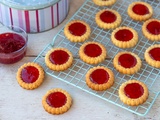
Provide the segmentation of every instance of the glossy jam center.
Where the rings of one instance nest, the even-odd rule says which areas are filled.
[[[71,24],[69,27],[69,29],[70,33],[76,36],[81,36],[85,34],[86,32],[86,26],[83,24],[79,22],[78,22]]]
[[[147,26],[147,28],[148,32],[149,32],[154,35],[159,35],[160,33],[160,22],[156,21],[154,21],[150,22]]]
[[[155,60],[158,61],[160,61],[160,48],[158,47],[151,49],[149,52],[150,57]]]
[[[143,95],[144,91],[143,87],[139,84],[137,83],[130,83],[129,85],[128,83],[124,89],[125,95],[130,98],[135,99],[141,97]]]
[[[84,51],[85,54],[90,57],[97,57],[101,55],[102,51],[102,49],[100,48],[101,47],[96,44],[89,44],[85,46]]]
[[[94,83],[98,84],[102,84],[107,83],[109,79],[109,75],[108,72],[103,69],[96,69],[96,70],[92,72],[90,76],[90,80]]]
[[[127,54],[123,54],[119,57],[118,61],[120,65],[126,68],[130,68],[134,67],[137,63],[137,61],[135,57],[130,54],[125,53]]]
[[[137,4],[133,6],[133,12],[139,15],[144,15],[149,14],[149,10],[145,5],[141,4]]]
[[[49,105],[52,107],[57,108],[61,107],[66,104],[67,99],[65,95],[66,94],[64,94],[61,92],[55,92],[50,94],[49,94],[46,100],[46,101],[48,104]]]
[[[120,41],[128,41],[132,39],[133,38],[133,34],[130,30],[124,29],[120,29],[122,30],[117,31],[115,35],[115,38]]]
[[[56,50],[50,54],[50,58],[49,58],[52,63],[58,65],[60,65],[66,63],[68,61],[69,57],[68,53],[62,50]]]
[[[107,23],[111,23],[115,22],[117,18],[115,14],[109,11],[105,11],[100,15],[100,19],[104,22]]]
[[[2,33],[4,34],[0,34],[0,53],[11,53],[16,51],[20,49],[25,45],[25,41],[23,37],[20,35],[13,33]]]
[[[37,80],[39,76],[39,72],[37,68],[33,66],[28,66],[24,68],[23,69],[21,73],[21,76],[22,80],[26,83],[33,83]]]

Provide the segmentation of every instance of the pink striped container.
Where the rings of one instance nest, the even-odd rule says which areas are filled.
[[[23,29],[28,33],[32,33],[45,31],[53,28],[60,24],[66,17],[68,13],[69,7],[69,0],[1,0],[0,3],[0,22],[4,25],[9,26],[7,25],[17,26]]]

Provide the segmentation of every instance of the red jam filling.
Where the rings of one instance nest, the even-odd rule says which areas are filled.
[[[68,61],[69,57],[68,53],[62,50],[56,50],[51,53],[49,58],[52,63],[56,65],[60,65],[66,63]]]
[[[151,21],[147,26],[147,28],[148,32],[149,32],[154,35],[159,35],[160,33],[160,22],[156,21]]]
[[[28,66],[24,68],[23,69],[21,73],[21,76],[22,80],[26,83],[33,83],[37,80],[39,76],[39,72],[37,68],[33,66]]]
[[[96,44],[89,44],[85,46],[84,51],[85,54],[90,57],[97,57],[101,55],[102,54],[102,50],[100,46]]]
[[[111,23],[115,22],[117,18],[115,14],[112,12],[108,11],[104,11],[100,16],[100,18],[103,22],[107,23]]]
[[[70,33],[76,36],[81,36],[85,34],[86,32],[86,26],[83,24],[79,22],[76,22],[72,24],[69,26],[69,29]]]
[[[134,5],[132,9],[134,13],[138,14],[139,15],[144,15],[149,14],[149,10],[145,5],[141,4],[137,4],[135,5]]]
[[[1,63],[8,64],[14,63],[22,59],[24,56],[26,52],[26,48],[24,47],[26,43],[24,38],[20,35],[15,33],[2,33],[4,34],[0,34],[0,53],[4,54],[6,55],[1,55],[0,60]],[[18,50],[22,49],[20,48],[24,48],[20,51],[18,51]],[[3,57],[7,55],[8,55],[7,57]],[[15,52],[17,53],[14,53]],[[13,54],[10,54],[11,53]]]
[[[137,61],[135,57],[130,54],[124,53],[126,54],[122,54],[119,58],[118,61],[120,65],[126,68],[130,68],[134,67],[137,63]]]
[[[0,34],[0,53],[11,53],[16,51],[20,49],[25,45],[25,41],[23,37],[20,35],[13,33],[3,33],[5,34]]]
[[[130,98],[133,99],[135,99],[141,97],[143,95],[144,91],[143,87],[139,84],[137,83],[130,83],[129,85],[128,83],[124,89],[125,95]]]
[[[96,84],[103,84],[108,82],[109,78],[109,76],[108,72],[103,69],[97,69],[91,73],[90,78],[91,81]]]
[[[155,60],[158,61],[160,61],[160,48],[158,47],[151,49],[149,52],[150,57]]]
[[[52,107],[57,108],[61,107],[66,104],[67,100],[66,96],[64,96],[66,95],[61,92],[55,92],[50,94],[47,96],[46,103],[47,101],[48,105],[50,105]]]
[[[133,34],[130,30],[126,29],[122,29],[118,31],[117,31],[115,35],[115,38],[120,41],[128,41],[132,39],[133,38]]]

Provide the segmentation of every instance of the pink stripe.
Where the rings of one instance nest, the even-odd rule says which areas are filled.
[[[25,18],[26,30],[28,32],[30,32],[30,22],[29,15],[29,11],[25,11],[24,14],[25,12]]]
[[[52,29],[54,26],[54,13],[53,6],[51,6],[51,13],[52,25]]]
[[[36,10],[36,20],[37,28],[37,32],[41,31],[40,30],[39,25],[39,17],[38,10]]]
[[[57,22],[59,25],[59,4],[57,2]]]
[[[18,16],[19,20],[18,18],[19,26],[22,28],[24,28],[23,23],[22,11],[18,10]]]
[[[13,9],[9,8],[10,14],[11,25],[13,25],[13,21],[12,10]]]

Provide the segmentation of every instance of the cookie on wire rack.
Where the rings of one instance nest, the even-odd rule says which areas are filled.
[[[99,27],[103,29],[113,29],[119,26],[122,20],[121,21],[121,16],[117,11],[109,9],[103,9],[105,10],[101,10],[96,14],[95,19],[96,22]]]
[[[93,42],[87,42],[82,45],[79,50],[79,55],[81,60],[89,64],[97,64],[105,60],[106,56],[107,56],[107,52],[106,49],[101,43],[95,42],[91,41]]]
[[[137,44],[138,40],[138,35],[136,31],[132,28],[128,27],[119,27],[114,30],[113,31],[111,35],[111,37],[112,43],[118,47],[123,48],[129,48],[133,47]]]
[[[142,31],[145,37],[150,40],[153,41],[160,41],[160,20],[156,19],[150,19],[146,21],[145,21],[143,25],[142,26]]]
[[[83,42],[88,39],[91,33],[91,29],[89,25],[90,24],[88,24],[85,22],[81,20],[73,20],[71,21],[66,25],[64,29],[64,33],[68,40],[70,40],[72,42]]]
[[[152,66],[158,68],[160,68],[160,44],[156,44],[154,45],[153,45],[146,49],[145,54],[144,52],[144,57],[147,63]]]
[[[142,65],[141,59],[134,53],[126,51],[122,52],[120,52],[115,56],[113,60],[113,64],[117,71],[118,71],[123,74],[133,74],[137,73],[140,69]]]
[[[94,3],[99,6],[109,6],[113,5],[116,1],[117,0],[93,0]]]
[[[87,72],[86,77],[86,82],[87,86],[94,90],[98,91],[102,91],[110,88],[114,83],[114,74],[109,68],[101,66],[97,66],[97,67],[92,68]]]
[[[132,2],[134,3],[130,4],[127,11],[129,16],[134,20],[140,21],[144,21],[152,17],[153,13],[153,10],[151,5],[145,2],[139,1],[135,2]]]
[[[121,101],[126,104],[130,106],[137,106],[144,103],[148,98],[149,94],[147,86],[144,83],[137,80],[127,80],[129,81],[125,82],[120,86],[119,91],[119,96]]]
[[[46,55],[45,58],[45,60],[46,66],[52,70],[57,71],[63,71],[67,69],[72,65],[73,61],[73,56],[71,52],[67,49],[65,48],[54,48],[50,50],[49,50]]]

